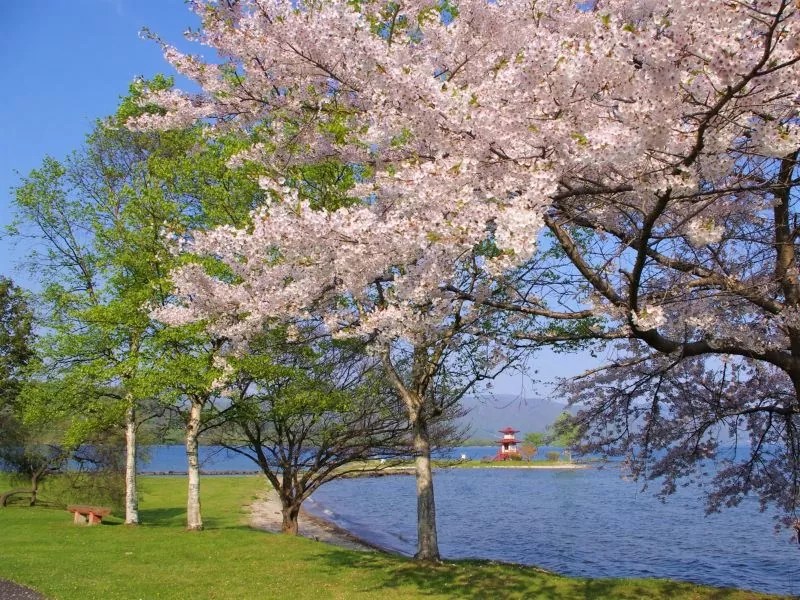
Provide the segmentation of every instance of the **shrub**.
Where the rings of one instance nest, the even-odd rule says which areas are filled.
[[[537,446],[527,443],[521,445],[520,450],[520,454],[523,460],[532,460],[535,456],[538,450]]]
[[[556,462],[559,460],[560,454],[559,452],[555,451],[550,451],[546,453],[546,460],[552,462]]]

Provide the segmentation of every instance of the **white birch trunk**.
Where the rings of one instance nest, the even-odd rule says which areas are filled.
[[[139,525],[138,502],[138,494],[136,476],[137,467],[136,460],[136,412],[133,398],[128,397],[128,403],[125,420],[126,442],[125,485],[125,524],[132,525]]]
[[[198,531],[203,529],[201,513],[199,460],[198,449],[198,438],[201,421],[201,414],[202,404],[193,400],[186,430],[186,449],[188,468],[187,524],[187,529],[191,531]]]

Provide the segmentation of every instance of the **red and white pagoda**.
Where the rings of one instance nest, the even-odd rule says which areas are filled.
[[[513,456],[519,456],[519,451],[517,447],[518,440],[515,438],[515,434],[520,431],[509,427],[507,427],[499,432],[503,434],[503,438],[496,442],[500,447],[496,456],[495,455],[495,460],[507,460]]]

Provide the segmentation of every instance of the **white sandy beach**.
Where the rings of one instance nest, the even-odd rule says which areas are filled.
[[[308,538],[359,551],[376,551],[376,549],[358,539],[344,530],[324,520],[313,516],[301,509],[298,523],[299,534]],[[251,526],[255,528],[276,533],[281,531],[282,518],[280,501],[277,494],[274,490],[270,490],[262,497],[254,501],[251,507]]]

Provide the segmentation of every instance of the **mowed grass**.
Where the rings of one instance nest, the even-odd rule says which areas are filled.
[[[240,599],[455,599],[481,600],[495,597],[556,600],[579,599],[657,599],[738,600],[771,597],[743,591],[725,590],[663,580],[590,580],[561,577],[533,568],[478,561],[457,561],[435,566],[420,565],[411,560],[379,553],[357,553],[318,542],[252,530],[247,526],[249,505],[266,484],[261,477],[206,477],[202,483],[203,511],[207,530],[192,533],[184,530],[185,479],[179,478],[142,477],[141,527],[126,527],[118,517],[107,518],[100,527],[74,527],[69,513],[59,509],[14,507],[0,509],[0,576],[32,587],[53,599],[98,600],[127,599]],[[613,560],[613,548],[608,549],[609,560]],[[0,490],[7,487],[0,479]]]

